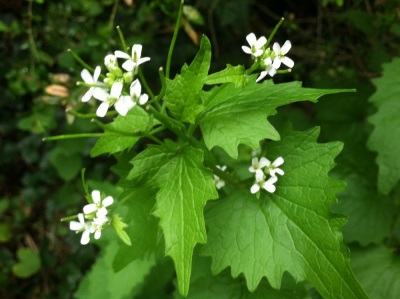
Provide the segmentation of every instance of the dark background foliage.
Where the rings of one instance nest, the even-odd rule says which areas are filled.
[[[83,112],[93,111],[93,107],[84,106],[78,101],[84,90],[75,86],[75,82],[80,79],[81,68],[67,50],[72,49],[91,65],[102,63],[104,55],[120,47],[116,26],[120,26],[129,44],[138,43],[144,44],[144,55],[152,58],[143,70],[153,90],[160,90],[157,68],[164,65],[173,31],[179,0],[120,1],[116,0],[6,1],[0,2],[0,84],[2,93],[0,107],[0,298],[71,298],[80,280],[96,258],[96,246],[82,247],[74,234],[69,233],[67,225],[59,222],[63,216],[76,213],[82,202],[82,190],[79,173],[82,167],[91,168],[88,180],[114,182],[118,179],[108,170],[114,162],[104,157],[89,160],[89,151],[95,139],[53,142],[42,142],[42,137],[67,133],[96,132],[97,128],[85,120],[76,119],[65,113],[65,108],[74,108]],[[191,61],[197,51],[197,44],[203,33],[209,36],[213,47],[212,72],[223,69],[226,63],[234,65],[251,63],[241,49],[249,32],[267,37],[282,16],[286,19],[274,40],[282,43],[289,38],[294,46],[290,55],[296,63],[292,73],[274,78],[275,82],[299,80],[309,87],[358,88],[358,93],[334,103],[329,99],[317,105],[299,104],[280,109],[278,124],[289,118],[299,130],[314,125],[322,125],[321,141],[335,140],[350,141],[350,147],[365,144],[367,128],[365,119],[373,111],[366,101],[374,90],[370,80],[380,75],[382,64],[399,54],[400,20],[400,1],[384,0],[320,1],[303,1],[287,0],[275,1],[229,0],[193,0],[186,3],[197,8],[201,15],[201,19],[185,17],[182,30],[179,35],[173,58],[172,73],[178,72],[183,63]],[[14,269],[18,261],[17,251],[22,248],[28,248],[40,256],[40,267],[24,278]]]

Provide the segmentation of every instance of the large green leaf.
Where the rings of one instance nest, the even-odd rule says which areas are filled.
[[[395,299],[400,298],[400,258],[394,251],[382,246],[378,246],[365,249],[352,250],[352,260],[351,265],[357,277],[364,288],[370,299]]]
[[[108,153],[113,154],[130,148],[141,138],[135,134],[139,131],[142,131],[146,129],[149,123],[149,115],[141,108],[137,106],[130,110],[126,116],[117,116],[113,122],[106,125],[104,134],[98,140],[91,151],[91,156],[94,157],[98,156],[104,153]],[[154,122],[155,125],[158,122]]]
[[[215,274],[230,266],[232,274],[235,277],[243,272],[250,290],[256,289],[262,277],[266,276],[272,287],[279,289],[284,271],[288,272],[297,280],[309,280],[324,298],[367,298],[350,270],[348,249],[344,245],[340,230],[346,220],[342,217],[333,215],[328,209],[337,201],[335,194],[345,187],[343,183],[329,177],[328,173],[334,164],[333,160],[342,148],[340,143],[317,144],[316,140],[319,133],[318,128],[304,132],[296,133],[286,128],[282,142],[271,143],[268,148],[268,159],[274,159],[281,155],[285,161],[281,168],[286,172],[276,183],[277,191],[272,194],[263,191],[259,200],[247,190],[235,192],[224,199],[217,202],[206,214],[206,221],[208,228],[208,242],[204,247],[204,254],[213,258],[212,270]]]
[[[181,74],[176,76],[173,80],[166,79],[166,93],[164,99],[167,106],[173,115],[178,119],[182,121],[194,123],[196,116],[204,109],[200,95],[203,85],[203,79],[207,76],[210,65],[211,57],[211,46],[207,37],[203,36],[200,46],[200,49],[190,66],[185,65],[182,67]]]
[[[151,187],[154,183],[159,189],[156,198],[156,203],[153,214],[160,218],[160,225],[164,233],[166,255],[170,255],[174,262],[178,278],[178,283],[181,294],[186,295],[189,287],[193,249],[197,243],[206,243],[206,234],[203,213],[203,208],[208,200],[218,198],[214,183],[212,173],[203,166],[203,151],[189,147],[180,148],[174,153],[158,146],[154,146],[144,151],[132,160],[134,167],[128,177]]]
[[[369,120],[375,127],[370,137],[368,144],[369,148],[378,153],[376,161],[379,167],[378,182],[378,187],[381,192],[387,195],[400,179],[400,159],[398,158],[400,151],[400,119],[399,115],[400,107],[400,78],[399,74],[400,62],[400,58],[396,58],[390,63],[384,65],[382,77],[372,80],[377,88],[376,93],[371,96],[370,101],[379,109]]]
[[[300,101],[309,101],[316,102],[319,97],[328,94],[350,91],[351,90],[323,89],[318,89],[302,88],[300,82],[295,82],[280,84],[274,84],[271,80],[267,80],[259,84],[255,82],[254,76],[249,79],[249,84],[242,87],[235,87],[235,83],[231,83],[223,85],[210,91],[211,95],[207,97],[206,105],[206,109],[200,121],[200,126],[203,133],[205,143],[210,150],[215,146],[221,146],[231,157],[237,157],[237,148],[239,144],[245,144],[255,149],[259,147],[260,140],[265,139],[280,140],[279,134],[271,124],[267,121],[267,117],[275,114],[277,107]]]

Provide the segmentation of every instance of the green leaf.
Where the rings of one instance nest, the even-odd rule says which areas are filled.
[[[7,242],[12,239],[13,235],[9,225],[7,224],[9,223],[4,223],[0,222],[0,243],[5,242]]]
[[[212,96],[208,97],[205,112],[200,120],[200,126],[203,133],[205,143],[210,150],[215,146],[219,146],[225,150],[229,155],[235,158],[237,157],[237,148],[239,144],[245,144],[254,149],[258,148],[260,140],[266,139],[279,140],[280,138],[279,134],[271,124],[267,121],[267,117],[275,114],[277,107],[300,101],[309,101],[316,102],[318,98],[326,94],[353,91],[351,90],[325,89],[318,89],[302,88],[300,82],[295,82],[280,84],[274,84],[271,80],[267,80],[258,85],[252,76],[248,84],[242,87],[235,88],[234,84],[232,83],[215,88],[211,91]]]
[[[149,115],[140,107],[136,106],[131,110],[130,110],[126,116],[117,116],[112,123],[105,125],[106,128],[103,136],[100,137],[94,146],[91,151],[91,157],[95,157],[105,153],[113,154],[131,148],[140,138],[140,136],[134,136],[139,131],[144,131],[149,124]]]
[[[400,259],[398,255],[384,246],[370,247],[372,248],[352,250],[352,260],[351,265],[357,277],[364,288],[370,299],[395,299],[399,298],[400,292],[400,284],[398,283],[400,280]]]
[[[286,129],[281,142],[274,142],[269,145],[267,158],[272,160],[281,155],[286,162],[281,167],[286,174],[278,179],[276,193],[262,192],[259,200],[247,190],[235,192],[214,204],[205,216],[208,229],[208,242],[204,247],[203,254],[213,257],[212,272],[217,273],[230,266],[233,277],[243,273],[250,291],[256,289],[262,277],[266,277],[273,288],[280,288],[283,274],[286,270],[296,281],[309,280],[324,298],[367,298],[350,270],[348,249],[344,246],[340,230],[345,222],[344,218],[332,214],[328,209],[337,201],[335,196],[343,187],[343,183],[327,176],[334,164],[333,160],[343,147],[337,142],[322,144],[316,142],[320,130],[315,128],[304,132],[296,132]]]
[[[58,145],[54,150],[51,151],[50,156],[50,160],[53,165],[56,169],[58,173],[63,180],[68,181],[76,177],[81,169],[82,165],[82,154],[67,152]]]
[[[225,67],[227,68],[221,71],[207,76],[203,81],[204,84],[208,85],[212,85],[226,83],[231,83],[231,82],[235,83],[235,86],[241,86],[247,83],[248,77],[249,76],[245,76],[245,69],[242,65],[237,66],[233,66],[229,64]]]
[[[155,263],[154,257],[148,260],[136,260],[130,264],[121,271],[117,273],[114,273],[112,267],[112,260],[120,245],[116,242],[112,242],[107,245],[103,251],[101,257],[99,257],[86,276],[81,281],[75,297],[79,299],[110,299],[108,298],[118,299],[133,298],[140,290],[146,275],[148,274]]]
[[[192,253],[196,243],[206,243],[206,234],[203,215],[203,208],[207,201],[218,197],[211,172],[203,166],[203,151],[189,147],[178,149],[176,153],[171,153],[160,147],[156,146],[147,149],[132,160],[134,167],[129,177],[151,184],[155,183],[159,190],[156,196],[156,205],[152,214],[160,218],[160,225],[164,233],[166,255],[170,255],[174,262],[178,278],[178,283],[181,294],[186,295],[188,291],[191,271]]]
[[[400,107],[400,78],[397,73],[400,67],[400,58],[396,58],[391,63],[383,65],[383,73],[382,77],[373,80],[378,90],[371,96],[370,101],[379,109],[373,116],[369,118],[369,122],[373,124],[375,128],[370,136],[368,143],[368,147],[379,154],[376,160],[379,167],[378,180],[378,188],[383,194],[388,194],[398,182],[400,178],[400,159],[397,158],[400,151],[400,119],[399,115]]]
[[[120,196],[120,202],[129,207],[129,210],[126,219],[131,219],[128,227],[126,231],[129,237],[132,242],[133,246],[121,246],[118,250],[113,262],[114,271],[119,271],[125,267],[131,262],[137,259],[142,259],[151,256],[161,247],[159,243],[159,231],[157,218],[152,216],[151,212],[155,204],[155,195],[156,193],[152,188],[140,187],[129,190]]]
[[[122,218],[119,215],[115,214],[112,216],[111,225],[114,229],[119,237],[123,242],[129,246],[132,246],[131,241],[128,235],[125,231],[124,229],[127,227],[127,224],[123,222]]]
[[[14,274],[18,277],[23,278],[27,278],[33,275],[39,271],[41,266],[41,260],[39,255],[32,250],[28,248],[22,248],[17,251],[17,256],[19,260],[19,262],[14,265],[13,264],[12,270]]]
[[[203,85],[203,79],[207,76],[211,59],[211,46],[207,37],[203,36],[200,46],[200,49],[190,66],[185,65],[182,67],[181,74],[176,76],[173,80],[167,79],[166,82],[166,93],[164,99],[168,108],[175,117],[181,121],[194,123],[196,116],[204,109],[200,95]]]

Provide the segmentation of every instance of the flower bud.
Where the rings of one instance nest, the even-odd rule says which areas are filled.
[[[123,75],[124,81],[126,84],[130,84],[133,80],[134,76],[132,72],[125,72]]]

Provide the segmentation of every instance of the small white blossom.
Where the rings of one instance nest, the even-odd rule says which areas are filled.
[[[93,96],[98,100],[102,101],[95,114],[99,117],[104,117],[106,114],[110,106],[115,103],[115,109],[120,115],[125,116],[129,110],[133,108],[135,105],[130,96],[121,95],[123,86],[122,82],[116,81],[111,87],[110,93],[109,93],[103,89],[95,89]]]
[[[249,167],[249,171],[253,173],[263,173],[262,168],[266,167],[267,166],[269,161],[264,157],[263,156],[260,160],[256,157],[253,157],[252,162],[252,166]]]
[[[264,173],[260,172],[256,172],[256,182],[252,186],[250,190],[252,194],[257,193],[261,188],[271,193],[275,192],[276,188],[274,185],[277,182],[278,178],[274,176],[271,176],[266,182],[264,178]]]
[[[94,233],[94,237],[96,240],[100,238],[101,236],[101,232],[105,224],[109,222],[110,220],[109,218],[104,215],[99,216],[95,217],[91,223],[90,233]]]
[[[146,94],[142,94],[141,96],[141,90],[142,88],[140,83],[138,79],[137,79],[131,83],[130,88],[130,94],[132,98],[132,100],[135,106],[138,102],[140,105],[144,105],[148,100],[148,95]]]
[[[93,77],[87,69],[83,69],[81,72],[81,76],[83,80],[86,84],[95,85],[96,85],[101,72],[101,67],[99,66],[97,66],[94,71]],[[92,85],[82,98],[82,102],[86,102],[89,101],[92,96],[94,92],[97,87]]]
[[[216,187],[218,190],[224,187],[225,185],[225,181],[224,181],[218,177],[218,176],[214,174],[214,180]],[[222,166],[217,165],[216,167],[222,170],[223,171],[225,171],[227,167],[226,165],[225,167],[225,165],[221,167]]]
[[[71,221],[70,224],[70,229],[77,232],[77,233],[82,231],[82,234],[80,242],[83,245],[85,245],[89,243],[90,239],[90,231],[91,227],[90,224],[86,223],[84,217],[82,213],[80,213],[79,212],[78,217],[79,222],[75,221]]]
[[[291,43],[288,39],[281,48],[278,43],[274,43],[273,47],[273,51],[274,51],[276,56],[274,59],[273,64],[274,69],[278,69],[282,63],[291,68],[294,66],[294,61],[288,57],[284,56],[287,54],[291,47]]]
[[[273,65],[273,63],[270,57],[268,57],[263,61],[264,67],[265,65],[265,70],[261,72],[259,76],[256,81],[257,82],[258,82],[264,78],[267,74],[271,76],[272,77],[275,75],[277,70],[276,69]]]
[[[126,61],[122,64],[122,68],[129,72],[133,70],[136,74],[139,65],[150,60],[150,58],[149,57],[145,57],[141,58],[142,46],[143,45],[138,44],[134,44],[132,47],[132,54],[130,57],[127,53],[120,51],[115,51],[114,53],[116,57],[126,59]]]
[[[265,44],[266,44],[267,40],[264,36],[260,37],[257,41],[257,39],[254,33],[251,33],[246,36],[247,43],[248,42],[250,46],[251,47],[246,46],[242,46],[242,49],[245,53],[250,54],[255,57],[259,57],[263,54],[264,50],[262,49]]]
[[[274,177],[275,175],[276,177],[276,173],[280,175],[284,175],[284,171],[278,167],[284,163],[284,159],[281,157],[279,157],[272,162],[272,163],[268,160],[267,168],[269,169],[269,174]]]
[[[118,63],[117,58],[115,55],[109,54],[104,59],[104,63],[107,69],[110,71],[118,67]]]
[[[109,206],[114,202],[113,198],[110,196],[108,196],[102,200],[101,199],[100,191],[98,190],[93,190],[91,194],[93,202],[93,203],[84,206],[82,211],[86,214],[90,214],[95,212],[97,218],[104,218],[107,214],[108,213],[107,208]]]

